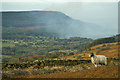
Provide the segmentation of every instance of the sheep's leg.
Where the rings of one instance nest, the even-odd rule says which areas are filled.
[[[97,64],[93,64],[95,65],[96,68],[97,66]]]
[[[107,61],[105,61],[105,65],[107,65]]]
[[[97,68],[97,65],[94,66]]]

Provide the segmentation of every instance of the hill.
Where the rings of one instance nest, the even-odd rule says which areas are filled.
[[[95,40],[86,46],[86,48],[87,48],[100,44],[109,43],[120,42],[120,34],[118,34],[116,35],[111,37],[101,38]]]
[[[3,63],[3,78],[39,78],[118,78],[118,60],[119,62],[118,55],[118,47],[120,46],[118,42],[113,42],[115,43],[108,43],[100,44],[93,46],[89,48],[86,48],[81,51],[77,52],[73,51],[74,53],[70,54],[72,53],[68,52],[67,56],[65,52],[55,52],[51,54],[49,54],[42,56],[38,55],[34,56],[29,56],[24,58],[18,59],[20,60],[16,63]],[[104,56],[108,57],[107,62],[108,62],[107,66],[102,66],[98,65],[98,68],[95,68],[93,64],[91,62],[89,57],[88,57],[90,52],[91,54],[92,52],[97,54],[98,55],[106,55]],[[78,38],[71,38],[70,42],[72,40],[80,39]],[[43,60],[39,59],[42,57],[46,58]],[[10,61],[14,62],[15,59],[11,60],[8,61],[12,62]],[[33,59],[32,58],[36,59],[34,60],[36,61],[29,61]],[[52,58],[47,60],[47,58],[50,58],[51,56]],[[26,63],[25,60],[28,60]],[[7,56],[2,56],[5,57]],[[104,75],[106,76],[103,76]]]
[[[70,60],[68,59],[73,60],[78,60],[76,59],[81,60],[85,60],[83,59],[88,60],[90,60],[89,55],[89,53],[96,53],[98,55],[104,55],[109,58],[113,58],[118,59],[118,47],[120,46],[119,43],[115,42],[116,43],[107,43],[101,44],[94,46],[93,46],[89,48],[87,48],[82,51],[80,51],[73,55],[61,57],[61,59],[66,59]]]
[[[94,31],[93,33],[93,29],[97,29],[98,26],[94,24],[92,24],[78,20],[72,18],[65,14],[61,12],[55,11],[17,11],[19,12],[15,11],[10,11],[12,12],[2,12],[2,26],[5,27],[12,27],[19,28],[23,30],[33,30],[37,29],[39,32],[42,31],[47,32],[54,33],[58,34],[59,37],[63,37],[67,38],[76,36],[81,37],[87,37],[89,36],[87,35],[92,36],[88,34],[90,34],[98,32],[100,32],[100,28],[99,31],[94,30]]]
[[[73,19],[66,15],[60,12],[54,11],[24,11],[16,12],[18,11],[14,12],[14,11],[12,12],[2,12],[2,16],[3,24],[4,27],[12,27],[10,26],[18,27],[22,27],[37,26],[50,26],[48,25],[52,26],[58,24],[62,24],[60,25],[64,24],[68,24],[66,23],[69,22],[73,20]]]

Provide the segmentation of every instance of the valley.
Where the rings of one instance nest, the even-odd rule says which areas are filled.
[[[119,57],[120,38],[120,34],[116,34],[112,36],[94,39],[88,37],[94,37],[90,34],[96,34],[102,31],[97,29],[97,25],[87,23],[79,20],[73,19],[65,14],[57,11],[26,11],[18,12],[20,11],[17,12],[1,12],[3,13],[2,20],[3,18],[2,33],[2,53],[0,56],[2,57],[2,61],[0,65],[1,67],[2,65],[2,71],[1,73],[3,78],[57,78],[118,78]],[[98,65],[97,69],[93,64],[92,65],[91,59],[89,56],[90,53],[93,53],[97,55],[105,55],[107,58],[107,62],[108,64],[106,66],[102,65]]]

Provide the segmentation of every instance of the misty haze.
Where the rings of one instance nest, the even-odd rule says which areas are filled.
[[[78,20],[76,20],[72,18],[69,16],[68,16],[61,12],[55,11],[20,11],[16,12],[3,12],[2,14],[3,26],[6,27],[10,27],[25,28],[29,28],[33,27],[32,30],[35,30],[36,28],[40,30],[44,29],[42,30],[48,32],[55,33],[59,36],[56,37],[70,38],[68,37],[94,37],[94,34],[98,34],[103,31],[102,30],[100,27],[100,26],[93,24],[88,23]]]
[[[31,23],[31,25],[33,25],[38,24],[34,22],[39,22],[40,23],[39,21],[41,18],[39,13],[34,13],[37,11],[50,11],[45,15],[43,12],[44,16],[42,16],[41,14],[43,21],[45,16],[45,18],[50,14],[51,17],[54,17],[51,21],[51,19],[49,18],[46,22],[42,23],[50,26],[54,25],[53,28],[54,29],[53,32],[56,32],[56,29],[59,27],[60,29],[61,30],[57,31],[59,35],[60,33],[65,34],[66,37],[75,36],[82,37],[86,37],[96,39],[98,38],[112,36],[118,33],[118,15],[118,7],[117,3],[114,2],[110,3],[100,2],[102,3],[87,2],[89,3],[85,2],[83,3],[81,2],[57,3],[37,3],[28,4],[20,2],[21,3],[15,2],[11,3],[3,2],[3,8],[2,6],[3,11],[20,11],[31,11],[32,12],[27,15],[21,15],[26,18],[24,18],[26,21],[28,16],[31,20],[31,22],[33,17],[34,23],[33,21],[34,24]],[[62,25],[63,23],[63,22],[68,24],[65,26],[61,26],[57,23],[55,21],[54,20],[56,20],[58,16],[62,18],[60,19],[64,18],[63,19]],[[68,19],[67,16],[70,18],[71,18],[72,22],[64,20],[67,19]],[[39,18],[38,16],[37,19],[35,14],[39,14]],[[55,14],[55,17],[53,16],[52,15],[52,13]],[[52,12],[57,12],[59,13],[54,13]],[[52,25],[50,25],[49,23],[52,23]],[[54,23],[52,21],[53,19]],[[60,24],[61,20],[60,22],[58,21]],[[35,12],[34,10],[36,10]],[[65,15],[66,17],[64,17]],[[27,22],[29,22],[28,20]],[[46,29],[48,29],[47,27]]]

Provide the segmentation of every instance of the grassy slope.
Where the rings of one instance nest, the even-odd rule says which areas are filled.
[[[45,74],[38,75],[26,76],[22,76],[22,78],[118,78],[118,66],[116,65],[111,65],[109,62],[108,66],[103,66],[96,68],[92,67],[91,69],[87,69],[75,72],[61,72],[57,73]],[[99,55],[105,55],[109,58],[113,58],[113,57],[117,58],[118,56],[118,52],[117,52],[119,44],[118,46],[117,43],[106,43],[105,45],[106,45],[105,47],[108,47],[109,45],[110,48],[106,50],[101,51],[100,50]],[[103,46],[104,44],[99,44],[101,45],[98,45],[91,47],[91,50],[85,51],[81,52],[83,53],[78,53],[72,56],[68,56],[65,58],[69,59],[73,59],[73,56],[81,55],[85,54],[86,55],[82,57],[88,57],[88,54],[91,52],[96,52],[100,49],[104,47]],[[94,65],[90,63],[89,65],[93,66]],[[85,65],[87,66],[88,64],[84,64],[85,67]],[[19,77],[21,77],[20,75]]]
[[[59,73],[45,74],[37,75],[29,76],[25,76],[21,78],[118,78],[118,66],[108,66],[106,67],[92,68],[93,69],[79,71],[77,72],[63,72]]]
[[[108,58],[113,58],[114,57],[114,58],[118,58],[118,48],[120,45],[117,45],[117,43],[106,43],[106,44],[100,44],[100,45],[98,45],[91,47],[91,50],[83,51],[82,52],[79,52],[71,56],[61,57],[61,59],[66,58],[66,59],[74,59],[74,60],[78,58],[75,57],[75,58],[73,58],[73,56],[77,56],[79,55],[84,58],[83,59],[91,59],[89,58],[89,53],[92,53],[93,52],[93,53],[96,53],[97,55],[105,55],[106,57],[108,57]],[[109,49],[106,49],[106,50],[101,50],[102,49],[108,47]],[[100,50],[100,52],[99,53],[97,53],[98,50]],[[105,46],[104,45],[105,45]],[[104,46],[104,47],[103,46]]]
[[[109,62],[108,65],[109,66],[104,66],[96,68],[93,67],[95,66],[91,63],[87,64],[82,64],[84,65],[80,64],[79,68],[81,65],[81,67],[86,66],[91,66],[91,68],[90,69],[86,69],[74,72],[60,72],[48,74],[32,75],[28,76],[30,75],[26,76],[17,76],[17,78],[117,78],[118,76],[118,66],[114,64],[116,64],[116,62],[112,61],[113,62]],[[67,56],[66,59],[77,59],[72,57],[74,56],[78,56],[79,55],[86,58],[83,59],[91,59],[89,58],[88,57],[89,53],[93,52],[95,53],[99,50],[104,48],[109,47],[109,48],[105,50],[101,50],[97,55],[104,55],[108,57],[109,58],[114,58],[112,57],[118,58],[118,46],[120,46],[120,45],[119,45],[116,43],[105,43],[107,44],[102,44],[91,47],[91,50],[86,50],[81,52],[81,53],[79,52],[72,56]],[[73,66],[76,68],[78,67]]]

